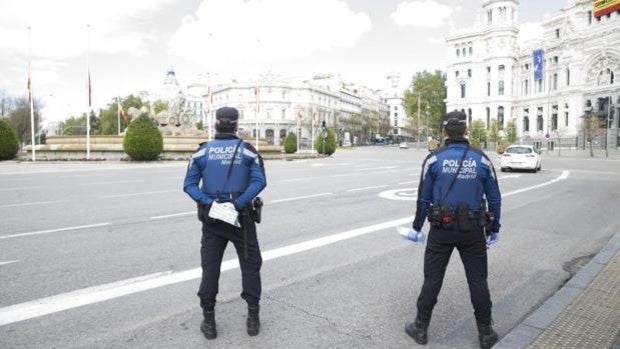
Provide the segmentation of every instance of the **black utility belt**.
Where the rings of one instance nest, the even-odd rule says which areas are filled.
[[[250,216],[255,223],[261,223],[262,219],[262,214],[263,200],[259,197],[255,197],[252,201],[241,210],[240,216]],[[208,216],[210,208],[210,205],[205,205],[198,203],[198,219],[203,222],[214,223],[212,222],[216,221]],[[214,200],[219,203],[232,202],[238,198],[241,194],[227,194],[225,195],[218,195],[218,197]]]
[[[428,220],[432,227],[439,229],[453,230],[457,229],[464,232],[470,231],[476,228],[485,228],[489,226],[493,219],[491,214],[485,210],[474,211],[470,211],[468,205],[463,203],[458,205],[455,211],[448,203],[441,206],[431,206],[427,213]]]

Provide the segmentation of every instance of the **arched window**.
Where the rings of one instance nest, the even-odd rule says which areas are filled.
[[[500,129],[503,129],[504,123],[504,108],[505,107],[501,106],[499,107],[498,108],[498,112],[497,117]]]
[[[490,116],[491,112],[489,107],[487,107],[486,110],[486,129],[488,130],[490,127]]]

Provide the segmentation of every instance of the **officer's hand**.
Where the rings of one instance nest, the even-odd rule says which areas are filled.
[[[415,244],[422,245],[426,242],[426,238],[425,234],[412,228],[410,229],[400,227],[398,230],[399,234],[405,239],[414,242]]]
[[[500,240],[500,236],[498,232],[494,232],[496,233],[492,233],[488,236],[486,241],[487,245],[488,246],[492,245],[496,243]]]

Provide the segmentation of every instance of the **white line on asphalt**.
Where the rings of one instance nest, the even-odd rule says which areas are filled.
[[[121,297],[127,295],[200,278],[202,274],[200,267],[179,272],[166,272],[151,274],[107,284],[86,288],[49,297],[0,308],[0,326],[30,319],[62,311]],[[304,252],[375,232],[410,223],[414,217],[403,218],[352,230],[270,250],[262,254],[263,261],[268,261]],[[227,271],[239,268],[238,259],[233,259],[222,262],[221,271]]]
[[[272,204],[275,203],[287,202],[313,198],[325,196],[333,195],[333,193],[319,193],[321,194],[317,194],[305,196],[295,197],[291,198],[281,199],[271,201]]]
[[[506,179],[515,178],[519,178],[522,176],[520,175],[506,175],[498,178],[499,180]]]
[[[189,215],[194,214],[196,214],[196,211],[187,211],[189,212],[184,212],[180,213],[167,215],[157,216],[150,217],[151,220],[156,220],[170,218],[176,217]]]
[[[17,260],[14,260],[10,261],[0,262],[0,266],[5,265],[11,264],[19,261]]]
[[[410,181],[398,183],[398,185],[405,185],[409,184],[418,183],[417,179],[416,181]]]
[[[389,185],[380,185],[376,186],[372,186],[359,188],[351,189],[347,190],[347,192],[353,192],[369,190],[381,188],[384,188],[388,186]]]
[[[146,195],[150,195],[168,193],[172,193],[176,192],[180,193],[183,192],[179,189],[177,190],[171,190],[157,191],[145,192],[126,194],[122,194],[105,196],[102,198],[115,198],[130,197]]]
[[[42,201],[40,202],[22,203],[18,204],[14,204],[0,205],[0,208],[23,207],[24,206],[43,205],[48,204],[59,203],[63,201]]]
[[[364,168],[356,169],[353,170],[357,171],[365,171],[376,170],[393,169],[397,168],[399,166],[382,166],[380,167]]]
[[[118,181],[98,182],[92,182],[86,183],[76,184],[76,186],[84,186],[103,185],[120,184],[133,183],[144,182],[144,180],[126,180],[124,181]]]
[[[96,228],[106,226],[111,224],[109,223],[101,223],[97,224],[71,227],[48,230],[33,232],[8,235],[0,236],[0,240],[3,239],[7,239],[21,237],[36,235],[40,235],[54,233],[59,232],[79,230],[92,228]]]
[[[552,180],[536,185],[516,190],[513,191],[502,195],[502,197],[505,197],[525,192],[540,188],[557,182],[568,178],[570,174],[570,171],[564,170],[560,176]]]
[[[310,166],[315,167],[323,167],[326,165],[322,163],[316,163],[318,164],[313,164]]]

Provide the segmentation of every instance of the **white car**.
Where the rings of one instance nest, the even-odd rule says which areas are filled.
[[[534,147],[529,145],[513,145],[508,147],[501,157],[501,171],[504,172],[508,170],[530,170],[534,172],[540,171],[542,167],[542,160],[540,155]]]
[[[402,142],[399,144],[399,148],[402,149],[408,149],[409,147],[407,143],[408,142]]]

